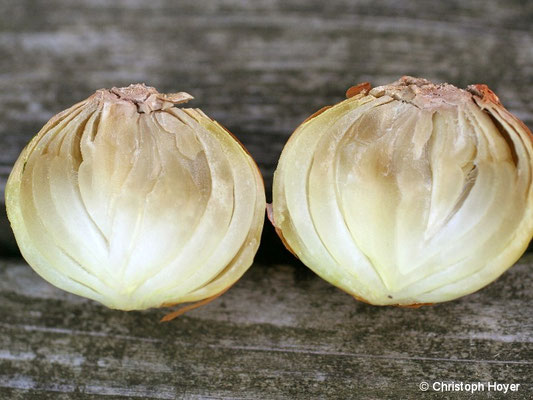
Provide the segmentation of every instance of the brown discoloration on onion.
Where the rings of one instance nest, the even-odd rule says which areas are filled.
[[[485,84],[468,85],[467,91],[471,93],[474,101],[479,107],[496,119],[503,118],[517,124],[523,131],[527,133],[528,137],[533,141],[533,134],[529,128],[524,123],[505,108],[501,103],[497,95]],[[495,113],[499,114],[496,117]]]
[[[519,119],[517,118],[503,107],[501,111],[505,114],[505,116],[511,119],[515,122],[527,133],[529,138],[533,141],[533,134],[529,128]]]
[[[365,96],[369,92],[371,88],[371,84],[368,82],[364,82],[357,85],[350,87],[346,92],[346,96],[348,99],[360,94]],[[318,116],[332,107],[333,107],[341,102],[334,105],[330,106],[323,107],[304,120],[301,125],[309,121]]]
[[[164,316],[159,322],[168,322],[182,315],[187,312],[205,305],[215,300],[223,294],[233,286],[232,284],[217,294],[208,298],[202,300],[183,307],[179,309]],[[165,303],[160,307],[171,307],[181,303]]]
[[[238,138],[228,129],[217,121],[212,121],[216,123],[216,125],[220,127],[228,133],[240,146],[245,152],[245,153],[253,159],[251,154],[250,153]]]
[[[318,116],[333,106],[325,106],[314,113],[303,121],[302,124],[303,124],[309,121]]]
[[[358,301],[360,301],[367,304],[371,305],[375,305],[373,304],[364,298],[353,294],[349,294]]]
[[[435,304],[433,303],[413,303],[415,304],[406,305],[398,304],[393,306],[395,306],[403,308],[409,308],[416,309],[425,306],[430,306]]]
[[[466,90],[475,96],[479,97],[484,101],[488,101],[501,106],[501,103],[498,97],[487,85],[483,84],[474,84],[468,86]]]
[[[298,259],[300,259],[299,258],[295,252],[289,245],[287,241],[284,237],[282,232],[280,228],[277,227],[274,220],[272,204],[271,203],[267,203],[266,208],[268,220],[270,221],[275,230],[275,231],[281,240],[286,249]]]
[[[371,88],[371,84],[368,82],[363,82],[349,88],[346,92],[346,98],[351,98],[361,93],[361,94],[365,94],[369,92]]]

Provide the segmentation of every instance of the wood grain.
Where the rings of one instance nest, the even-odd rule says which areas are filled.
[[[105,1],[77,2],[66,0],[37,1],[23,0],[4,0],[0,5],[0,184],[2,191],[11,167],[22,148],[50,117],[103,87],[124,86],[134,82],[145,82],[164,92],[187,91],[196,97],[191,106],[198,107],[230,129],[246,146],[259,164],[264,176],[269,198],[273,172],[286,139],[301,122],[319,108],[342,100],[346,89],[359,82],[368,81],[375,85],[391,82],[406,74],[452,83],[462,87],[472,83],[486,83],[500,96],[503,103],[529,126],[533,126],[533,93],[526,89],[533,84],[533,37],[532,33],[533,7],[531,2],[515,1],[445,1],[331,1],[326,4],[316,0],[194,1]],[[0,221],[0,251],[15,254],[16,248],[4,214]]]
[[[374,307],[358,302],[298,265],[256,265],[228,292],[217,301],[166,324],[157,322],[166,311],[124,312],[110,310],[95,303],[63,292],[47,284],[22,262],[4,260],[0,266],[0,388],[13,396],[81,393],[99,397],[168,399],[181,398],[237,398],[256,399],[361,398],[378,399],[419,398],[418,383],[439,381],[520,383],[520,390],[509,396],[514,399],[530,399],[533,392],[533,297],[531,292],[533,256],[527,256],[495,283],[479,292],[456,301],[415,310],[390,307]],[[500,398],[499,393],[487,393],[486,398]]]
[[[285,141],[298,124],[321,107],[341,101],[347,88],[364,80],[378,86],[408,74],[463,87],[472,83],[486,83],[497,93],[505,106],[532,128],[533,124],[533,8],[533,2],[484,0],[442,1],[352,0],[200,0],[192,1],[96,0],[81,2],[66,0],[4,0],[0,2],[0,192],[21,149],[51,116],[92,94],[96,89],[144,82],[164,92],[187,91],[197,98],[191,103],[230,129],[243,142],[262,168],[269,198],[272,175]],[[279,399],[343,398],[377,399],[420,398],[419,381],[440,381],[521,383],[519,392],[506,395],[484,392],[483,398],[531,399],[533,391],[533,359],[532,256],[527,255],[498,281],[478,293],[450,303],[414,310],[374,307],[357,302],[315,276],[285,251],[267,223],[256,263],[241,281],[220,299],[169,324],[157,323],[165,311],[117,312],[60,291],[43,282],[20,258],[1,204],[0,227],[0,398],[12,399],[172,399],[176,398]],[[444,393],[441,397],[464,398],[465,393]]]

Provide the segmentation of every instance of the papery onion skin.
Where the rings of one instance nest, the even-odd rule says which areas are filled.
[[[371,304],[409,306],[449,301],[476,291],[493,281],[517,261],[526,249],[533,235],[532,135],[526,126],[503,107],[494,93],[484,85],[472,85],[465,91],[448,84],[435,85],[426,80],[407,76],[394,83],[372,89],[365,83],[349,89],[345,101],[316,113],[296,129],[284,148],[274,176],[271,219],[284,243],[305,264],[320,276],[358,299]]]
[[[265,199],[264,184],[256,164],[240,143],[224,128],[197,109],[178,108],[173,105],[193,99],[188,93],[160,94],[153,88],[138,83],[129,87],[98,90],[94,95],[53,117],[23,150],[12,170],[6,188],[6,205],[9,219],[22,255],[38,274],[59,288],[97,301],[111,308],[126,310],[138,310],[209,299],[223,292],[239,279],[252,263],[259,244],[264,218]]]

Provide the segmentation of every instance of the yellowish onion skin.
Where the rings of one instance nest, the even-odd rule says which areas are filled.
[[[347,90],[347,100],[319,111],[297,128],[285,146],[274,176],[272,209],[269,215],[287,248],[318,275],[360,300],[377,305],[415,306],[448,301],[474,292],[495,280],[523,254],[533,235],[533,143],[531,133],[526,126],[503,107],[494,93],[484,85],[472,85],[465,91],[448,84],[435,85],[426,80],[407,76],[394,83],[372,89],[366,82]]]
[[[187,302],[199,302],[219,296],[241,277],[251,264],[258,247],[264,219],[265,197],[263,180],[256,164],[240,143],[224,128],[197,109],[173,107],[193,98],[186,93],[161,94],[151,87],[138,84],[123,88],[104,89],[52,118],[23,150],[10,175],[6,188],[6,205],[9,219],[22,254],[30,266],[47,281],[66,291],[95,300],[111,308],[126,310],[138,310]]]

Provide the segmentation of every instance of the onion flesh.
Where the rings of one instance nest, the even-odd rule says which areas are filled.
[[[465,91],[448,84],[436,85],[423,79],[404,77],[396,83],[371,89],[365,83],[348,92],[351,97],[307,120],[294,132],[284,149],[274,176],[273,195],[273,220],[278,232],[290,250],[321,277],[361,300],[378,305],[412,305],[448,301],[473,292],[493,281],[514,264],[525,250],[533,234],[532,137],[530,131],[501,105],[497,97],[484,85],[472,85]]]
[[[154,88],[132,84],[131,87],[97,91],[94,95],[52,118],[22,152],[9,178],[6,190],[7,212],[20,249],[27,262],[45,279],[59,288],[100,302],[108,307],[125,310],[136,310],[207,299],[222,292],[238,280],[251,264],[258,247],[264,218],[265,197],[262,179],[255,162],[230,133],[199,110],[173,107],[192,98],[186,93],[160,94]]]

